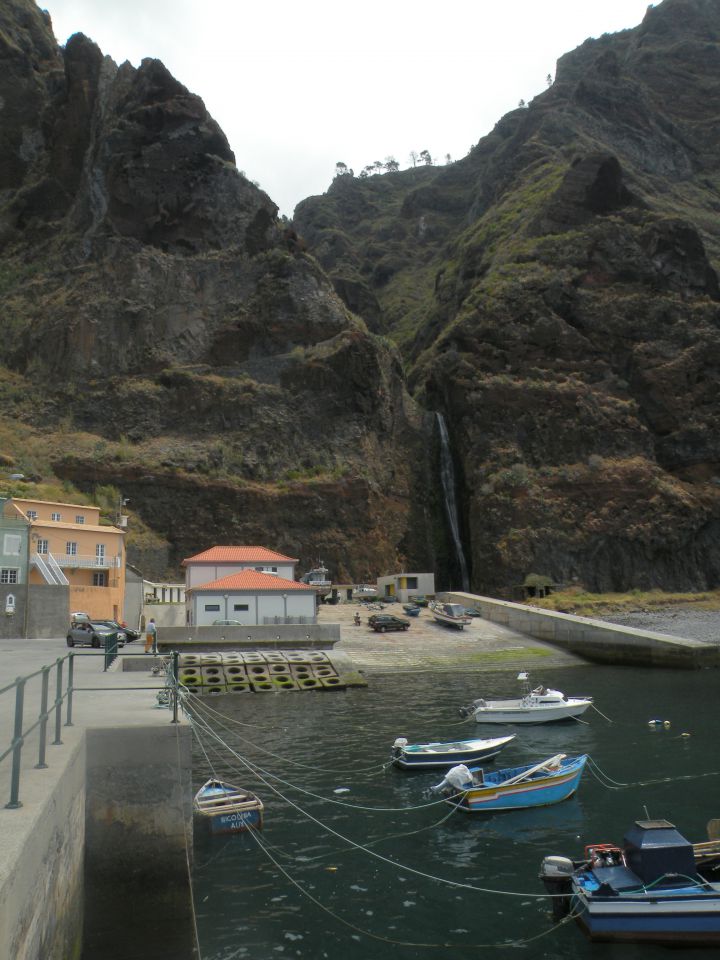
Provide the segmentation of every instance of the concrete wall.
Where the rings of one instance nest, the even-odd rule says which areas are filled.
[[[86,852],[85,856],[86,908],[83,960],[123,960],[133,958],[171,957],[175,960],[191,960],[194,955],[194,935],[188,878],[187,857],[192,855],[191,731],[188,726],[168,724],[161,727],[123,727],[87,730]]]
[[[65,637],[70,623],[70,606],[69,587],[62,585],[36,585],[30,584],[26,636],[32,638],[42,638]]]
[[[144,605],[144,585],[142,574],[130,565],[126,563],[125,593],[123,613],[121,619],[125,620],[128,626],[133,629],[138,629]]]
[[[562,613],[534,608],[520,604],[462,593],[448,594],[452,601],[479,608],[484,619],[499,623],[519,632],[561,647],[591,661],[619,665],[646,666],[695,669],[709,667],[720,667],[720,646],[612,624]]]
[[[177,627],[184,627],[186,623],[186,607],[184,602],[176,603],[163,603],[147,604],[144,608],[144,613],[146,624],[152,618],[154,618],[158,628]]]
[[[158,646],[161,653],[176,649],[186,653],[205,649],[213,645],[231,650],[249,650],[266,646],[278,648],[287,647],[330,649],[340,640],[340,624],[312,624],[308,625],[280,624],[248,627],[237,627],[227,626],[162,628],[158,630]]]
[[[65,637],[69,624],[69,595],[67,586],[57,585],[0,584],[0,639],[14,639],[27,637],[35,639]],[[9,616],[5,613],[8,594],[15,597],[14,615]]]
[[[85,750],[82,744],[77,747],[61,779],[49,794],[12,872],[0,891],[0,960],[80,960],[82,942],[84,891],[83,867],[85,844]],[[10,829],[14,811],[8,811],[4,821],[4,830]]]

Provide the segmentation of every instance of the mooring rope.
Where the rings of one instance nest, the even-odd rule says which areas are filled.
[[[250,772],[254,774],[271,791],[295,809],[302,815],[322,829],[336,837],[353,848],[385,863],[396,869],[401,870],[426,879],[453,887],[488,894],[544,900],[567,894],[539,894],[484,887],[462,881],[456,881],[434,875],[391,859],[363,845],[340,833],[314,816],[286,795],[262,776],[261,772],[243,757],[238,754],[210,728],[206,726],[206,732],[221,745]]]
[[[186,818],[182,816],[186,866],[191,912],[195,942],[198,960],[202,960],[197,916],[192,879],[192,872]],[[175,728],[176,736],[176,746],[178,778],[178,786],[182,787],[182,768],[180,750],[179,725]]]
[[[588,758],[588,767],[599,783],[609,789],[613,790],[647,786],[680,781],[688,781],[710,777],[720,776],[720,771],[711,771],[695,774],[688,774],[630,782],[624,782],[616,781],[603,771],[590,755]]]
[[[377,773],[383,771],[392,765],[392,760],[365,768],[354,768],[332,769],[322,768],[281,756],[259,745],[248,739],[236,734],[237,739],[242,740],[255,749],[285,763],[323,773],[352,773],[356,775],[366,773]],[[229,722],[247,726],[236,719],[223,714],[195,698],[187,701],[188,703],[197,704],[198,708],[204,710],[218,718]]]
[[[288,787],[315,799],[352,809],[358,809],[371,812],[404,813],[438,806],[446,802],[443,798],[412,806],[396,807],[380,807],[353,803],[315,793],[282,778],[244,757],[242,758],[231,748],[227,742],[218,738],[227,749],[250,768],[271,778]],[[207,730],[212,731],[210,727],[206,725]]]
[[[594,703],[591,703],[591,708],[595,710],[597,713],[611,724],[615,722],[601,712]]]
[[[270,853],[256,829],[249,830],[260,849],[282,874],[304,897],[337,922],[363,936],[373,940],[395,945],[425,949],[455,949],[459,948],[470,949],[512,948],[524,946],[549,936],[579,915],[572,912],[558,922],[542,932],[531,937],[509,941],[480,943],[440,942],[425,942],[411,941],[388,937],[360,927],[333,911],[312,894],[281,865]]]

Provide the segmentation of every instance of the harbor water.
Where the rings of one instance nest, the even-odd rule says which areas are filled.
[[[370,677],[370,687],[346,692],[248,695],[194,701],[197,734],[193,772],[198,787],[211,773],[255,791],[266,804],[263,833],[211,838],[195,833],[194,892],[202,960],[269,960],[278,958],[372,960],[428,958],[446,960],[517,951],[526,958],[614,958],[646,960],[669,956],[665,949],[651,946],[590,944],[573,921],[555,927],[538,873],[542,858],[550,853],[579,858],[586,843],[619,842],[635,819],[666,818],[693,842],[706,839],[706,822],[720,815],[718,672],[623,669],[587,665],[530,678],[573,695],[589,694],[611,723],[591,709],[580,722],[511,727],[462,722],[457,708],[482,695],[517,696],[517,669],[495,674],[389,674]],[[442,779],[442,772],[406,772],[386,766],[392,742],[400,735],[412,742],[504,735],[510,731],[518,736],[493,763],[496,768],[537,761],[558,753],[589,754],[607,779],[603,785],[587,768],[577,795],[559,805],[533,810],[469,816],[427,795],[427,788]],[[672,956],[711,957],[711,950],[680,948]]]

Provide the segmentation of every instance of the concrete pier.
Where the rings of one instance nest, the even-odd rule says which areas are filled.
[[[641,666],[683,669],[720,668],[720,645],[633,628],[516,603],[459,592],[448,594],[453,602],[480,609],[483,619],[506,627],[550,644],[594,662],[614,665]]]
[[[11,788],[11,756],[0,763],[0,960],[112,960],[131,956],[136,960],[166,955],[183,960],[195,956],[185,849],[192,846],[190,732],[187,724],[171,725],[171,711],[158,708],[155,689],[162,681],[148,673],[125,674],[116,666],[103,674],[103,657],[86,650],[75,651],[72,726],[65,726],[65,705],[57,744],[53,710],[48,727],[46,768],[37,769],[39,741],[38,728],[23,742],[19,799],[22,807],[6,810]],[[62,640],[0,640],[0,688],[69,652]],[[13,691],[0,695],[0,753],[12,743],[15,696]],[[40,676],[26,683],[24,729],[32,726],[40,711]],[[137,914],[150,909],[154,923],[163,926],[163,954],[147,938]],[[128,924],[128,879],[131,883],[133,922]],[[51,678],[51,706],[55,698],[54,671]],[[66,688],[67,660],[62,685]]]

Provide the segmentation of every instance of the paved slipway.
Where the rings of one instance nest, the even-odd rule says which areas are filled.
[[[410,619],[409,630],[377,633],[367,624],[368,616],[376,612],[404,616],[402,606],[396,603],[387,605],[383,611],[368,610],[356,603],[320,606],[318,622],[341,623],[341,639],[334,649],[350,657],[356,667],[366,674],[388,672],[426,672],[451,671],[471,667],[474,671],[506,669],[527,669],[536,674],[538,668],[579,665],[587,662],[573,654],[478,617],[462,630],[437,624],[428,610],[423,608],[419,617]],[[362,624],[355,626],[352,619],[359,610]]]

